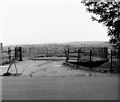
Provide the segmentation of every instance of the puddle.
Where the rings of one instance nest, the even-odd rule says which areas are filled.
[[[0,68],[5,68],[9,66],[7,65],[5,66],[0,66]]]
[[[57,67],[61,67],[61,65],[54,65]]]

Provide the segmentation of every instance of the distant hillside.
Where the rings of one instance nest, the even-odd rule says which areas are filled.
[[[111,46],[108,42],[102,41],[76,41],[74,42],[61,43],[57,43],[51,44],[53,43],[47,44],[34,44],[22,45],[18,45],[4,46],[4,48],[12,47],[10,48],[14,47],[13,48],[16,46],[20,46],[25,47],[29,48],[27,47],[39,47],[44,48],[42,47],[51,48],[55,48],[56,47],[57,48],[65,46],[81,47],[110,47]]]
[[[79,47],[110,47],[111,46],[108,42],[102,41],[79,41],[75,42],[71,42],[63,43],[63,45],[67,45]]]

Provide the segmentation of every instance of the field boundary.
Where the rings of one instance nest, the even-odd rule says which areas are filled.
[[[107,47],[102,47],[100,48],[92,48],[90,49],[86,48],[70,49],[71,48],[66,49],[65,53],[66,55],[66,59],[65,64],[72,64],[76,65],[76,69],[77,68],[81,67],[79,66],[88,67],[89,70],[95,69],[96,67],[100,67],[104,69],[105,70],[109,70],[110,72],[117,71],[118,73],[120,65],[120,61],[118,57],[118,54],[114,51],[112,49],[110,53],[108,53],[108,51]],[[107,65],[104,64],[108,63],[107,64]]]

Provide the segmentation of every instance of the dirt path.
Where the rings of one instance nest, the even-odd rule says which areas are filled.
[[[89,75],[89,73],[85,71],[79,70],[71,70],[71,68],[69,67],[67,67],[63,65],[63,61],[44,61],[38,60],[32,61],[34,60],[27,60],[29,61],[25,61],[18,63],[16,63],[17,67],[19,73],[22,73],[22,76],[32,76],[30,77],[35,76],[76,76]],[[8,67],[8,65],[4,66],[2,66],[0,67],[1,69],[1,75],[6,72],[6,71]],[[11,73],[13,72],[14,74],[15,70],[14,65],[13,65],[10,71]]]
[[[63,77],[67,76],[65,77],[70,76],[82,76],[97,75],[105,75],[107,74],[103,74],[92,72],[76,69],[72,69],[69,67],[63,65],[63,62],[65,61],[58,61],[42,60],[28,60],[24,61],[21,62],[17,63],[16,64],[17,68],[19,73],[22,73],[22,76],[40,76],[38,77],[43,76],[65,76]],[[0,66],[0,75],[1,75],[6,72],[9,65],[3,65],[5,66]],[[15,73],[15,66],[13,65],[10,70],[11,73]],[[108,73],[107,75],[109,75]]]

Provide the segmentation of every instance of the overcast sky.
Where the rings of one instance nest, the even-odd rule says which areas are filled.
[[[107,32],[106,28],[103,25],[96,22],[91,21],[89,13],[86,13],[86,9],[84,5],[80,3],[82,1],[80,0],[0,0],[0,43],[1,41],[4,45],[25,44],[30,44],[49,43],[53,43],[57,42],[57,43],[73,41],[108,41]]]

